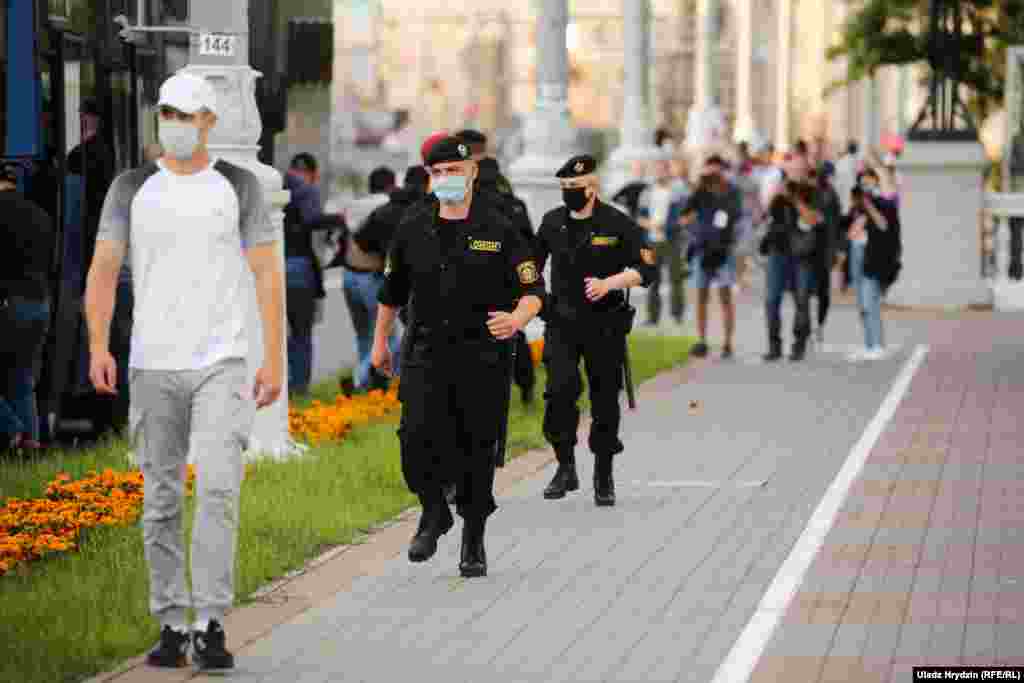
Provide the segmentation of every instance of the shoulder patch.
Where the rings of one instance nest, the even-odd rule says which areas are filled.
[[[655,265],[655,254],[653,250],[645,247],[641,249],[640,253],[641,255],[641,260],[648,265]]]
[[[494,241],[473,239],[469,243],[469,249],[473,251],[479,251],[497,253],[501,251],[502,242],[498,241]]]
[[[519,264],[516,269],[521,284],[528,285],[535,283],[540,278],[534,261],[528,260]]]

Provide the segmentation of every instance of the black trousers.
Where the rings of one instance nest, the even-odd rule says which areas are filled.
[[[515,383],[523,392],[528,392],[532,390],[536,381],[535,371],[528,342],[525,333],[520,332],[515,336],[516,350],[516,355],[515,364],[513,370]]]
[[[815,289],[810,293],[817,298],[817,322],[819,327],[823,327],[827,320],[831,302],[831,269],[823,263],[816,266],[814,277]]]
[[[495,469],[495,450],[502,422],[508,419],[506,398],[508,382],[509,344],[489,340],[467,342],[437,343],[417,340],[412,343],[402,365],[402,377],[399,391],[402,408],[399,434],[403,475],[409,489],[418,496],[425,509],[444,504],[443,488],[452,482],[457,485],[456,509],[462,518],[485,518],[497,510],[493,493]]]
[[[592,421],[588,443],[590,450],[597,456],[611,456],[623,451],[623,445],[619,437],[621,414],[619,396],[623,386],[623,366],[625,350],[625,339],[622,332],[594,326],[583,325],[576,327],[549,324],[545,329],[544,346],[544,361],[547,371],[547,384],[544,394],[546,404],[543,425],[544,436],[560,455],[576,445],[580,414],[578,402],[582,394],[582,380],[579,365],[582,358],[586,373],[591,405]]]

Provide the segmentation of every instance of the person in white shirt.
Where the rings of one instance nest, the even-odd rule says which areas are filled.
[[[235,666],[220,621],[232,605],[243,457],[257,409],[273,404],[281,394],[284,376],[284,331],[283,274],[278,253],[281,229],[271,225],[260,181],[252,172],[211,156],[207,144],[218,114],[215,91],[207,79],[181,72],[165,81],[160,90],[159,134],[163,157],[120,175],[111,186],[101,212],[96,253],[88,277],[85,306],[90,342],[90,378],[99,393],[115,394],[117,365],[108,348],[115,289],[123,260],[130,257],[135,302],[130,359],[131,438],[144,478],[143,535],[150,580],[150,610],[162,624],[161,641],[148,655],[147,663],[159,667],[183,667],[191,644],[193,662],[203,671],[227,670]],[[191,592],[187,586],[182,527],[186,464],[190,449],[197,457],[196,506],[191,555]],[[246,313],[252,282],[251,269],[262,323],[264,358],[251,387],[246,360],[249,353]],[[197,620],[190,629],[186,620],[189,607],[195,608]]]
[[[663,271],[667,266],[669,273],[670,299],[670,314],[677,325],[682,325],[685,312],[685,287],[686,269],[684,264],[682,239],[685,232],[678,226],[678,211],[688,194],[688,186],[678,184],[668,154],[663,154],[653,165],[653,181],[642,193],[639,198],[637,223],[646,230],[648,241],[656,256],[656,275],[649,290],[647,300],[648,325],[657,325],[660,319],[661,307],[660,285]]]

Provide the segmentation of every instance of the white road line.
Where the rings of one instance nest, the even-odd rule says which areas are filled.
[[[801,584],[808,569],[823,543],[850,489],[859,476],[870,453],[886,425],[894,415],[914,376],[929,350],[927,346],[918,346],[905,364],[877,413],[851,451],[845,463],[809,520],[808,524],[761,600],[753,616],[718,669],[712,683],[742,683],[749,680],[762,654]]]

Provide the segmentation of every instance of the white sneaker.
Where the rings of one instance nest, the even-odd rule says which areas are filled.
[[[883,347],[874,347],[874,348],[867,350],[864,356],[864,360],[869,361],[877,361],[885,359],[888,355],[886,349]]]
[[[889,350],[884,346],[876,346],[868,351],[865,355],[865,359],[870,360],[884,360],[889,357]]]

